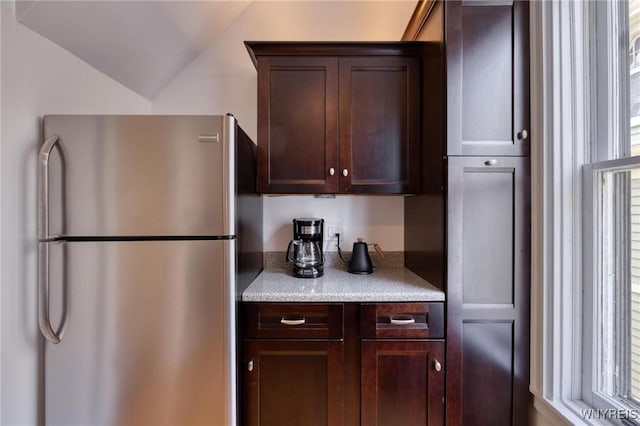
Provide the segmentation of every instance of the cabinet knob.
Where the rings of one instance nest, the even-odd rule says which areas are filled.
[[[497,164],[499,162],[495,159],[491,159],[484,162],[484,164],[488,166],[493,166]]]
[[[342,174],[345,177],[347,177],[349,173],[347,169],[343,169]]]
[[[440,372],[442,370],[442,366],[440,362],[438,360],[434,360],[434,367],[435,371]]]
[[[253,371],[254,367],[254,363],[253,360],[250,360],[247,365],[247,369],[249,372]]]
[[[526,140],[528,138],[528,134],[527,130],[521,130],[517,135],[518,139],[521,140]]]
[[[335,170],[333,167],[329,169],[329,174],[330,176],[334,176],[335,172]]]

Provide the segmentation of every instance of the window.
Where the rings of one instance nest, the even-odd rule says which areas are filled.
[[[582,398],[596,408],[613,410],[600,416],[619,424],[625,418],[627,423],[640,424],[640,72],[640,0],[631,0],[627,3],[608,2],[596,10],[608,18],[597,22],[609,22],[606,26],[609,43],[600,44],[594,53],[599,64],[609,64],[599,68],[596,77],[598,91],[596,123],[600,131],[593,142],[597,147],[593,159],[600,160],[584,167],[584,232],[583,273],[585,278],[584,295],[583,361]],[[626,44],[627,48],[621,49],[620,44]]]
[[[595,163],[585,167],[585,189],[592,193],[585,196],[585,207],[589,212],[585,217],[586,242],[592,241],[584,247],[590,252],[584,255],[585,277],[591,277],[591,285],[585,285],[585,312],[592,312],[592,317],[585,316],[591,325],[584,335],[584,344],[586,359],[584,396],[594,407],[620,410],[621,416],[640,420],[640,318],[640,294],[637,290],[640,286],[638,262],[634,257],[640,250],[640,241],[636,241],[640,219],[640,156]]]
[[[583,2],[530,2],[532,23],[532,144],[532,302],[532,327],[531,386],[536,414],[551,419],[550,423],[599,424],[606,419],[618,424],[640,424],[640,308],[640,142],[640,28],[640,0],[620,1],[591,0]]]

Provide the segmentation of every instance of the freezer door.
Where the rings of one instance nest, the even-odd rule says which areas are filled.
[[[87,237],[142,236],[215,236],[234,235],[235,183],[235,148],[236,120],[231,116],[71,116],[51,115],[44,118],[44,139],[59,137],[58,142],[47,148],[46,143],[40,153],[40,203],[49,202],[44,220],[48,221],[48,235],[40,236],[40,240],[55,236]]]
[[[63,323],[60,344],[45,342],[45,422],[47,426],[100,425],[138,426],[143,425],[210,425],[231,426],[236,424],[234,274],[235,240],[221,241],[192,241],[39,243],[49,244],[50,278],[49,306],[52,325],[57,330]]]

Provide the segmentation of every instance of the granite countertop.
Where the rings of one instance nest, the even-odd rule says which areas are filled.
[[[334,266],[326,266],[322,277],[314,279],[293,277],[289,266],[267,266],[242,294],[242,300],[249,302],[406,302],[445,301],[445,296],[444,292],[423,279],[405,267],[399,266],[375,266],[373,274],[363,275],[349,274],[345,269]]]

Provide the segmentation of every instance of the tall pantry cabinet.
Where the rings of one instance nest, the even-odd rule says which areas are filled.
[[[423,1],[407,28],[405,40],[442,40],[445,55],[443,108],[446,112],[443,148],[433,148],[430,152],[444,151],[440,197],[436,188],[406,200],[405,211],[407,265],[428,280],[444,279],[447,299],[446,370],[446,424],[451,425],[523,425],[528,423],[530,266],[529,70],[528,21],[528,1],[455,1]],[[432,269],[418,266],[439,259],[437,245],[442,248],[445,276],[440,278]],[[444,210],[445,238],[433,232],[433,221],[440,206]]]

